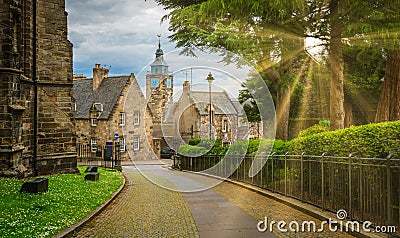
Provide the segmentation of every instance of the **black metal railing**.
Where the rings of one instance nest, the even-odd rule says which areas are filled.
[[[89,144],[77,144],[77,161],[81,164],[95,166],[112,167],[121,165],[121,152],[119,148],[119,143],[114,143],[112,147],[112,154],[110,157],[106,155],[106,145],[97,145],[95,149]]]
[[[400,160],[391,154],[386,158],[360,158],[351,153],[348,157],[335,157],[324,154],[320,156],[306,155],[280,155],[273,154],[266,156],[244,156],[204,155],[200,157],[191,157],[179,156],[181,170],[199,171],[252,184],[279,194],[285,195],[333,212],[343,209],[347,211],[348,218],[360,221],[371,221],[374,225],[385,226],[397,226],[397,233],[399,233],[400,215]],[[260,172],[251,178],[248,171],[255,168],[251,164],[261,164],[266,161]]]

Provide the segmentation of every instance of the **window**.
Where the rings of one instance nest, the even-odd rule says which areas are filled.
[[[139,111],[135,111],[134,116],[134,125],[139,125],[140,123],[140,112]]]
[[[124,112],[120,112],[120,121],[119,122],[120,126],[124,126],[125,124],[125,113]]]
[[[97,118],[92,118],[91,121],[91,125],[93,126],[97,126],[98,125],[98,121]]]
[[[227,132],[228,130],[228,121],[226,120],[223,121],[223,126],[222,130],[223,132]]]
[[[103,104],[101,103],[94,103],[94,106],[96,109],[97,110],[100,112],[103,112]]]
[[[120,152],[125,152],[126,148],[125,142],[125,138],[120,138],[119,147],[120,145]]]
[[[95,138],[91,138],[91,152],[96,152],[97,150],[97,139]]]
[[[140,148],[140,137],[139,136],[135,136],[133,142],[134,146],[133,144],[134,148],[134,150],[139,150]]]

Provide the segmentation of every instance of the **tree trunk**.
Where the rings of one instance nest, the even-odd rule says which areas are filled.
[[[331,70],[330,74],[331,78],[330,89],[330,129],[333,130],[344,129],[344,119],[345,115],[344,110],[344,92],[343,88],[344,74],[344,62],[342,52],[342,44],[341,39],[342,27],[338,12],[339,7],[337,0],[332,0],[330,6],[331,17],[330,18],[331,25],[330,38],[330,62]]]
[[[345,111],[345,116],[344,125],[346,128],[350,127],[353,123],[353,105],[351,100],[349,99],[351,98],[346,98],[345,101],[344,105]]]
[[[290,88],[285,86],[279,85],[277,91],[277,96],[276,117],[276,126],[277,124],[276,133],[276,138],[279,139],[286,141],[288,138],[289,119],[290,105]]]
[[[383,87],[382,89],[380,98],[375,118],[375,122],[382,122],[389,121],[400,120],[400,51],[390,51],[388,54],[388,59],[386,64],[386,68]]]

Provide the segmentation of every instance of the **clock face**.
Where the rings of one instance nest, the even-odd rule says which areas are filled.
[[[151,87],[153,88],[158,87],[159,83],[159,79],[157,78],[151,78]]]

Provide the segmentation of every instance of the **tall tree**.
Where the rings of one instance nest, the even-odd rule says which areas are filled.
[[[380,100],[378,106],[376,115],[375,120],[377,122],[400,120],[400,51],[391,50],[388,54],[388,60],[387,58],[386,68],[383,87],[381,93]]]
[[[344,66],[342,50],[344,37],[349,37],[351,42],[356,36],[364,39],[373,20],[387,14],[396,15],[393,11],[398,5],[399,0],[390,1],[382,0],[282,0],[273,1],[253,0],[244,1],[240,0],[210,0],[206,1],[198,0],[185,1],[179,0],[155,0],[160,4],[173,11],[169,14],[170,20],[170,29],[175,33],[170,37],[177,42],[177,46],[200,47],[215,46],[230,50],[257,64],[262,71],[270,72],[270,79],[279,83],[282,76],[277,68],[271,70],[271,52],[276,52],[277,45],[283,49],[285,44],[298,37],[313,37],[325,42],[329,53],[329,62],[331,69],[330,100],[330,119],[331,130],[344,128],[344,93],[343,89],[344,73]],[[278,114],[283,118],[287,115],[285,106],[280,108],[279,104],[286,105],[286,101],[277,99]],[[290,87],[286,88],[281,87],[277,91],[287,95],[290,91]],[[289,64],[285,63],[285,58],[282,53],[280,63],[284,70]],[[382,28],[387,29],[387,22],[383,21]]]

